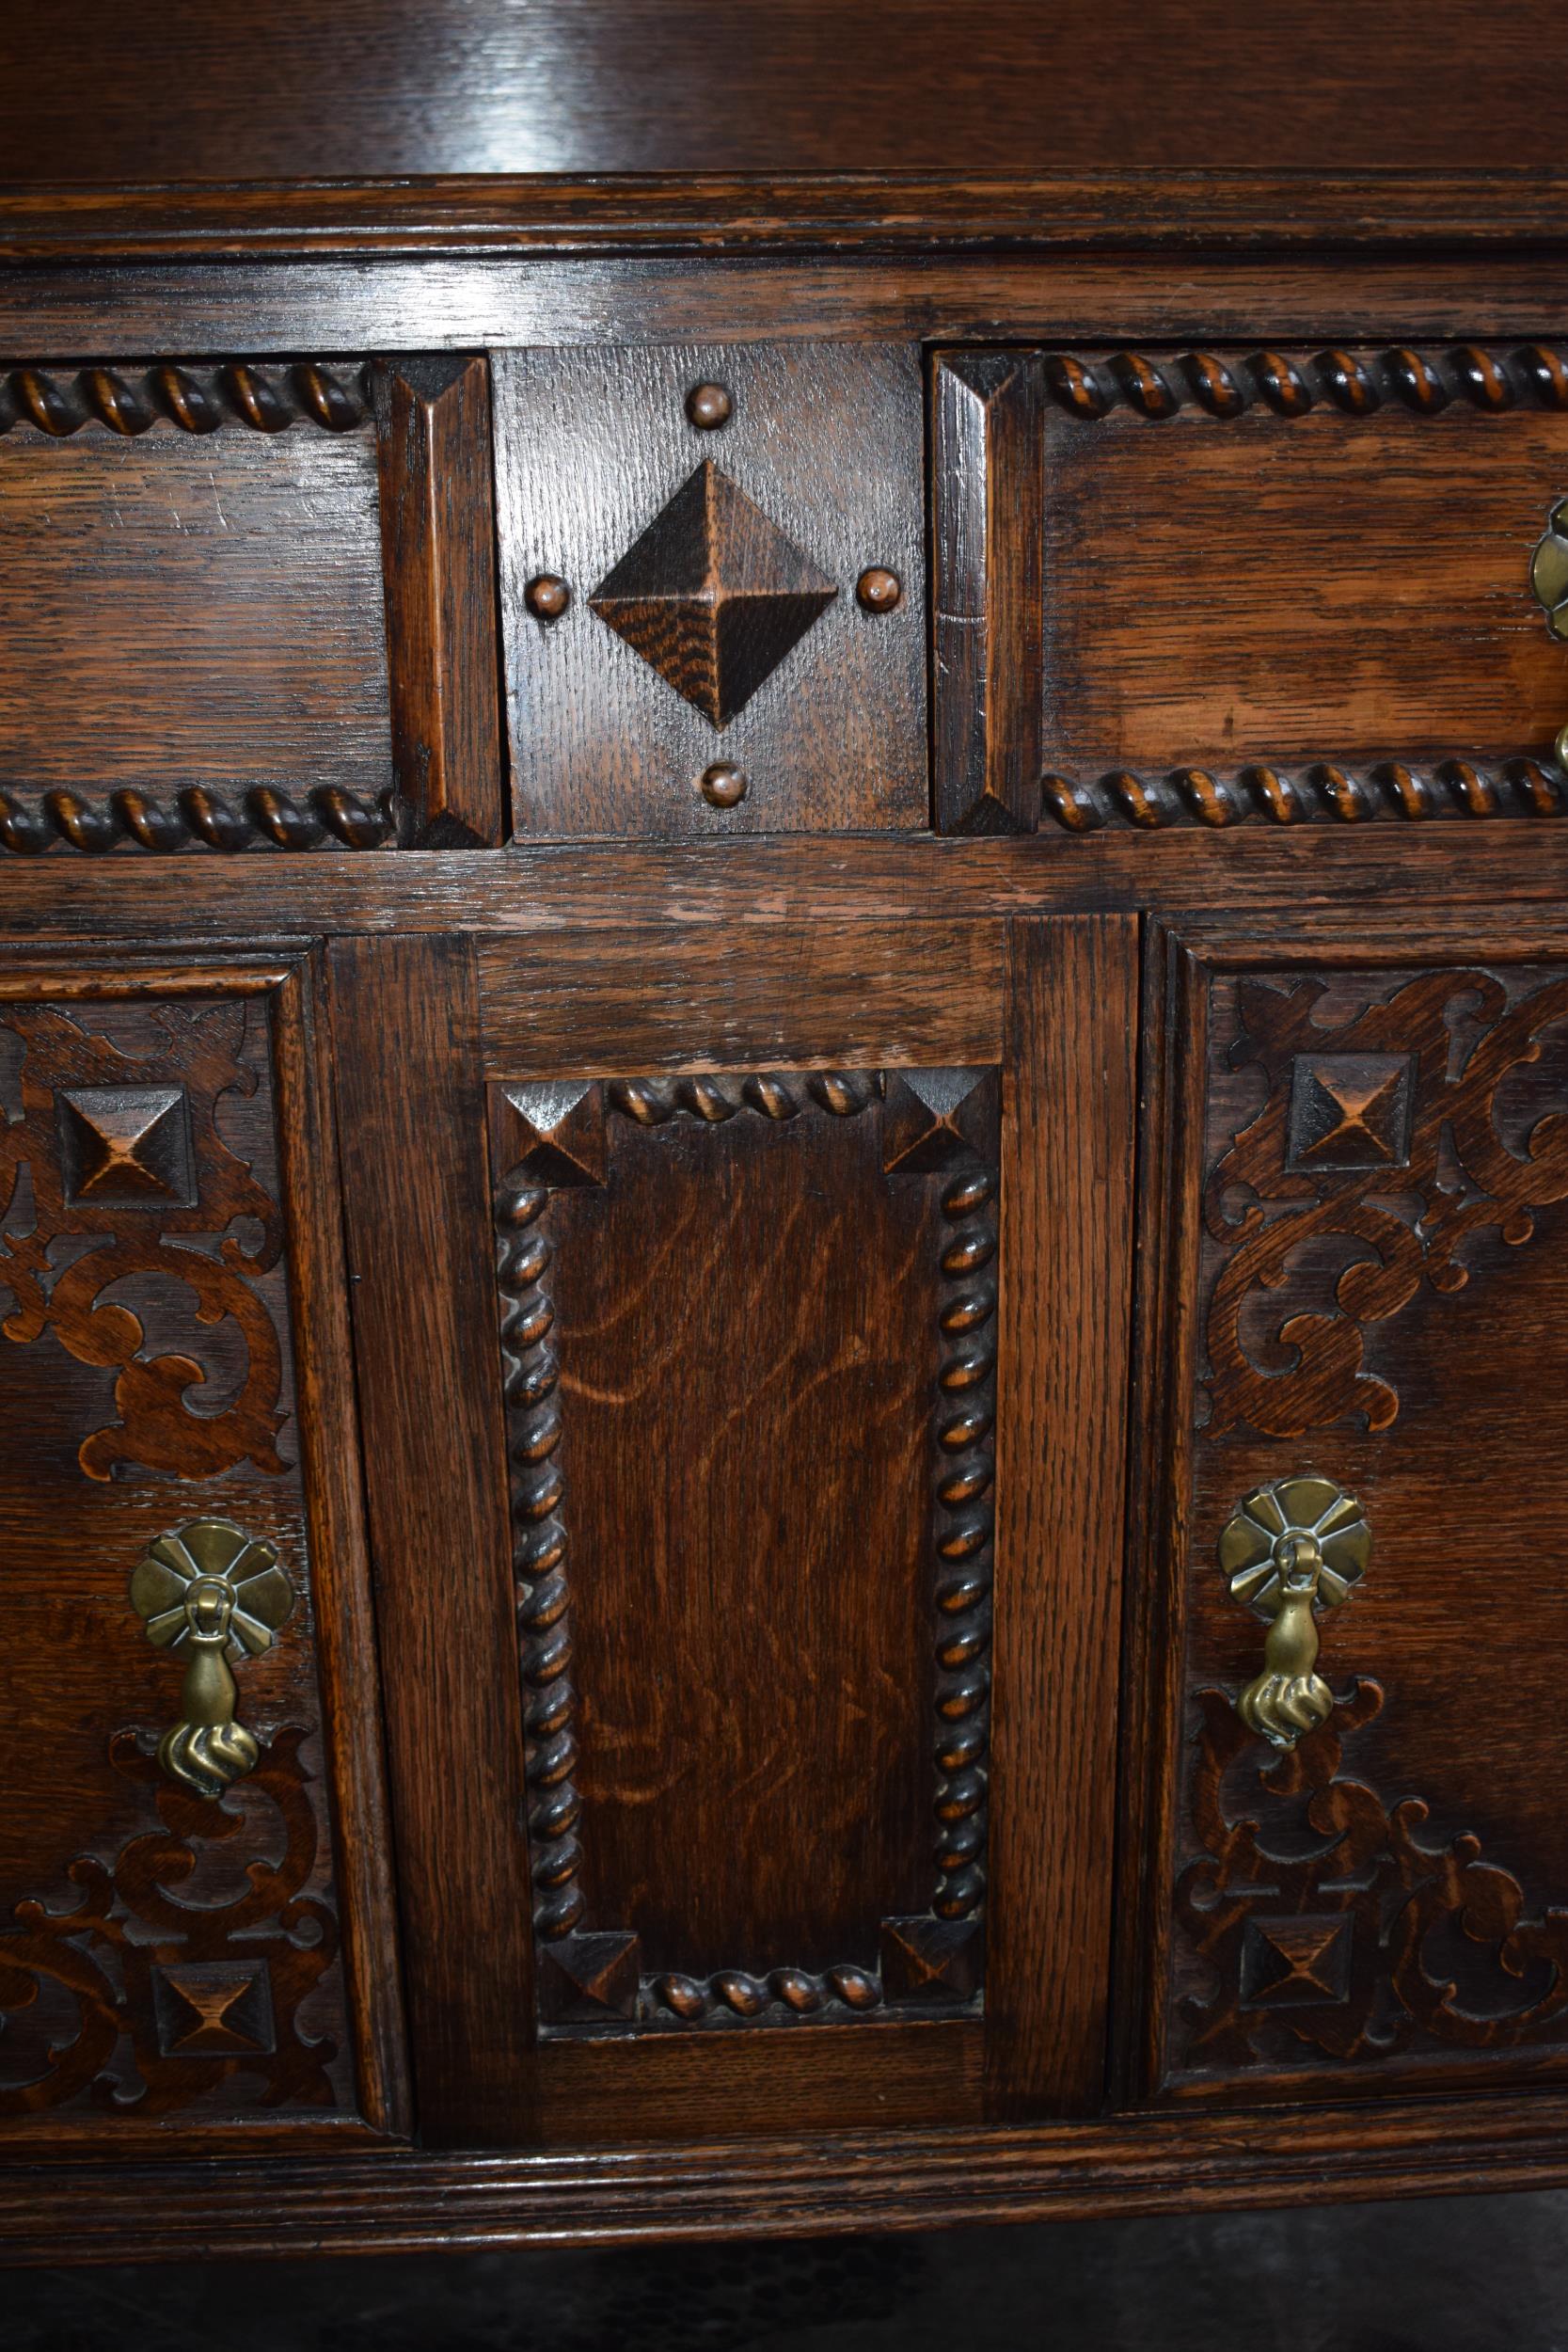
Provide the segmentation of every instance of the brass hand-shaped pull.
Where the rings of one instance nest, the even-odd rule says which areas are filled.
[[[1545,612],[1547,629],[1556,640],[1568,641],[1568,499],[1555,504],[1549,516],[1546,530],[1532,551],[1529,577],[1532,595]],[[1568,724],[1563,725],[1553,747],[1559,765],[1568,769]]]
[[[1238,1508],[1219,1538],[1219,1560],[1233,1597],[1270,1619],[1264,1643],[1264,1670],[1240,1693],[1238,1711],[1249,1728],[1281,1749],[1293,1747],[1298,1737],[1325,1722],[1335,1703],[1327,1683],[1315,1672],[1321,1644],[1315,1611],[1338,1607],[1365,1572],[1372,1537],[1356,1502],[1331,1481],[1310,1474],[1279,1481],[1254,1492]]]
[[[132,1574],[129,1595],[153,1645],[189,1653],[181,1697],[182,1719],[166,1731],[157,1753],[165,1771],[204,1796],[216,1797],[254,1767],[261,1754],[255,1737],[234,1718],[238,1695],[228,1655],[230,1641],[251,1656],[264,1652],[294,1606],[295,1595],[271,1546],[221,1520],[203,1518],[156,1539]]]

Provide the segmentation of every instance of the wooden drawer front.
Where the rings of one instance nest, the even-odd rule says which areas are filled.
[[[1119,1416],[1110,1403],[1124,1348],[1131,927],[1023,927],[1010,1014],[998,925],[627,936],[486,943],[473,964],[476,1038],[460,1094],[397,1144],[414,1211],[405,1240],[362,1232],[357,1292],[367,1348],[418,1319],[417,1378],[428,1379],[432,1317],[463,1335],[449,1358],[497,1438],[449,1471],[421,1446],[424,1517],[494,1561],[493,1608],[482,1628],[429,1593],[431,1549],[394,1486],[377,1534],[418,2013],[453,2119],[421,2110],[432,2133],[562,2139],[942,2120],[1093,2106],[1101,2095],[1108,1916],[1103,1874],[1114,1653]],[[385,1150],[375,1038],[356,1025],[341,1050],[354,1164]],[[401,993],[413,945],[342,950],[341,1015]],[[1092,1104],[1068,1108],[1056,1039],[1090,1031],[1111,1075]],[[1065,1365],[1081,1342],[1063,1248],[1092,1260],[1094,1351],[1078,1388]],[[392,1445],[416,1444],[419,1415],[382,1370],[372,1380]],[[464,1236],[462,1272],[419,1236],[426,1199]],[[1086,1233],[1069,1210],[1089,1162],[1107,1170],[1108,1192]],[[1049,1787],[1056,1829],[1042,1858],[1036,1808]],[[561,990],[563,951],[583,985]]]
[[[85,370],[72,376],[24,367],[0,376],[0,843],[12,851],[372,847],[497,840],[500,815],[486,369],[481,360],[411,360],[375,371],[351,365]]]
[[[1151,1911],[1128,1963],[1152,2004],[1144,2078],[1168,2091],[1266,2096],[1568,2068],[1568,1853],[1558,1697],[1568,1653],[1568,927],[1549,922],[1497,961],[1494,927],[1427,914],[1355,927],[1280,924],[1270,937],[1222,932],[1168,941],[1167,1189],[1151,1206],[1151,1251],[1164,1216],[1164,1290],[1150,1325],[1147,1392],[1168,1397],[1148,1597],[1138,1622],[1141,1677],[1153,1701],[1148,1817],[1131,1831],[1155,1872]],[[1372,1540],[1364,1577],[1316,1619],[1334,1710],[1291,1748],[1274,1747],[1240,1718],[1237,1700],[1261,1670],[1273,1606],[1234,1597],[1215,1547],[1243,1499],[1303,1472],[1335,1483],[1355,1500]]]
[[[938,821],[947,830],[1059,829],[1557,813],[1563,790],[1552,745],[1568,714],[1568,658],[1529,595],[1529,558],[1568,480],[1568,366],[1556,352],[1442,347],[1425,351],[961,354],[938,363],[937,384],[939,756]]]
[[[87,968],[12,958],[0,965],[0,1284],[8,1312],[0,1327],[0,1497],[8,1545],[0,1593],[0,1705],[7,1798],[0,1870],[0,2130],[69,2139],[182,2128],[303,2131],[354,2118],[391,2121],[397,2106],[381,1861],[374,1859],[377,1771],[341,1320],[303,970],[285,961]],[[192,1694],[191,1566],[212,1571],[234,1561],[228,1661],[241,1731],[224,1733]],[[357,1614],[359,1648],[345,1659],[341,1633]],[[132,1576],[154,1544],[165,1565]]]
[[[846,344],[516,350],[494,355],[501,559],[515,832],[520,835],[697,835],[742,832],[924,829],[927,824],[925,520],[922,369],[914,347]]]

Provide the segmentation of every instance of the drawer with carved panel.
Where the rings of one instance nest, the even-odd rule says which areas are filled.
[[[1159,1273],[1144,1333],[1151,1465],[1132,1639],[1142,1702],[1134,1717],[1122,1977],[1142,2028],[1124,2057],[1134,2094],[1232,2102],[1560,2078],[1568,2067],[1568,1851],[1560,1717],[1568,1650],[1568,925],[1554,914],[1515,914],[1505,944],[1488,916],[1393,908],[1357,921],[1322,915],[1169,930],[1159,941],[1154,976],[1155,1144],[1145,1242]]]
[[[123,2150],[182,2134],[184,2145],[332,2142],[400,2126],[402,2060],[344,1295],[311,969],[300,957],[185,956],[170,961],[13,949],[0,959],[0,2143]]]
[[[1264,349],[1254,346],[943,353],[934,373],[936,813],[941,831],[1063,834],[1556,816],[1568,802],[1559,735],[1568,718],[1568,540],[1553,527],[1568,480],[1568,355],[1553,344]]]

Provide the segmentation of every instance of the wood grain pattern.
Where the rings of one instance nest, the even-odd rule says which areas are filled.
[[[1039,168],[1021,172],[790,170],[784,175],[704,171],[526,175],[451,172],[419,182],[343,176],[325,183],[135,185],[8,185],[0,199],[0,262],[36,265],[65,261],[141,263],[184,256],[212,261],[524,252],[536,257],[647,252],[870,251],[879,259],[1006,248],[1073,254],[1106,248],[1124,260],[1172,246],[1193,252],[1289,251],[1330,240],[1338,257],[1370,246],[1422,263],[1477,247],[1493,254],[1507,238],[1547,249],[1563,238],[1562,179],[1550,170],[1356,170],[1157,172],[1096,164],[1089,172]]]
[[[499,1221],[542,2011],[547,2026],[605,2028],[847,2017],[892,2003],[968,2000],[979,1973],[965,1961],[983,1893],[995,1180],[994,1090],[982,1073],[816,1073],[509,1084],[491,1093]],[[738,1286],[720,1279],[739,1237],[779,1238]],[[923,1710],[923,1618],[935,1606],[935,1682]],[[873,1526],[880,1566],[870,1606],[857,1546]],[[935,1439],[933,1505],[918,1468]],[[757,1586],[738,1619],[732,1595]],[[935,1789],[922,1751],[939,1751]]]
[[[8,29],[2,131],[12,177],[24,181],[325,179],[360,173],[566,172],[963,167],[973,172],[1031,170],[1044,154],[1069,168],[1098,170],[1131,159],[1188,171],[1212,163],[1310,175],[1343,160],[1349,107],[1376,165],[1453,171],[1456,163],[1550,171],[1558,158],[1534,101],[1550,19],[1523,7],[1481,40],[1462,0],[1396,10],[1371,38],[1354,0],[1323,0],[1311,14],[1259,16],[1112,0],[1092,13],[1041,12],[1026,0],[1001,0],[979,20],[928,0],[871,0],[848,22],[816,0],[784,0],[762,24],[729,0],[691,0],[650,13],[631,0],[596,11],[592,24],[562,0],[517,15],[496,0],[432,10],[406,0],[345,0],[328,23],[304,22],[276,0],[215,25],[182,0],[154,24],[131,27],[101,0],[90,0],[65,48],[24,21]]]
[[[1150,1796],[1132,1840],[1152,1853],[1168,1927],[1145,1915],[1172,1988],[1167,2015],[1150,2017],[1151,2060],[1184,2095],[1342,2091],[1358,2082],[1437,2083],[1462,2070],[1533,2077],[1562,2064],[1553,1910],[1567,1873],[1541,1706],[1567,1636],[1553,1586],[1528,1568],[1567,1541],[1548,1459],[1564,1263],[1551,1169],[1568,1090],[1560,972],[1561,923],[1548,920],[1501,965],[1473,920],[1445,919],[1436,966],[1431,913],[1380,934],[1381,966],[1364,965],[1365,936],[1320,922],[1301,971],[1301,946],[1238,929],[1189,938],[1172,967],[1193,1008],[1177,1101],[1208,1080],[1208,1113],[1185,1120],[1168,1175],[1165,1284],[1177,1301],[1162,1379],[1190,1432],[1171,1454],[1142,1656],[1179,1660],[1193,1727],[1180,1746],[1169,1666]],[[1263,1477],[1317,1468],[1358,1495],[1375,1533],[1368,1589],[1325,1625],[1324,1667],[1339,1703],[1324,1730],[1280,1764],[1231,1731],[1233,1693],[1257,1665],[1260,1628],[1227,1597],[1211,1549],[1224,1517]],[[1328,1241],[1278,1232],[1279,1265],[1238,1323],[1253,1386],[1234,1389],[1225,1360],[1231,1268],[1278,1217],[1315,1218]],[[1509,1406],[1523,1344],[1532,1364],[1530,1417]],[[1196,1406],[1199,1316],[1214,1404]],[[1375,1058],[1365,1041],[1379,1022],[1400,1044]],[[1357,1117],[1328,1120],[1319,1097],[1361,1104]],[[1430,1136],[1440,1115],[1449,1141],[1436,1177]]]
[[[1568,455],[1568,373],[1544,347],[1538,357],[1339,353],[1313,360],[1283,355],[1122,356],[1101,366],[1055,356],[1042,362],[1054,400],[1046,429],[1044,720],[1045,806],[1059,824],[1198,822],[1522,811],[1527,788],[1556,800],[1554,777],[1496,773],[1513,758],[1547,771],[1568,689],[1568,657],[1550,640],[1528,593],[1528,562]],[[1161,789],[1173,771],[1193,771],[1188,791]]]
[[[688,344],[661,350],[503,351],[495,362],[501,580],[511,717],[515,830],[521,835],[641,835],[919,827],[927,820],[919,356],[911,349],[860,345],[814,351]],[[879,563],[900,575],[906,596],[894,612],[868,614],[852,593],[861,571]],[[704,769],[721,757],[743,770],[750,788],[736,806],[713,807],[697,788]],[[685,413],[687,392],[706,381],[729,390],[733,414],[718,431],[698,428]],[[567,580],[573,599],[563,617],[541,622],[526,605],[526,584],[544,573]],[[723,661],[701,621],[716,594],[721,641],[731,615],[743,615]]]
[[[932,377],[934,822],[939,833],[997,834],[1032,831],[1037,819],[1040,747],[1039,697],[1034,687],[1041,663],[1041,536],[1020,525],[1041,496],[1041,376],[1025,355],[993,351],[939,355]]]
[[[1250,350],[1264,318],[1274,337],[1291,348],[1369,338],[1431,342],[1455,331],[1478,338],[1560,339],[1567,330],[1560,265],[1549,238],[1477,254],[1463,236],[1402,266],[1378,251],[1378,183],[1368,183],[1360,239],[1343,252],[1314,239],[1287,237],[1250,255],[1208,250],[1194,211],[1179,270],[1163,252],[1139,257],[1133,238],[1042,258],[990,249],[950,256],[895,254],[869,269],[862,254],[727,258],[716,234],[714,261],[641,254],[514,262],[505,257],[366,258],[206,264],[176,259],[115,275],[113,304],[105,306],[103,272],[91,268],[0,270],[0,348],[73,362],[85,349],[104,360],[138,361],[150,350],[198,355],[222,349],[289,355],[304,347],[426,353],[520,346],[847,340],[1011,342],[1067,347],[1130,338],[1149,347],[1193,332]],[[1218,247],[1233,242],[1237,215],[1220,184]]]
[[[338,944],[332,951],[333,1017],[349,1252],[393,1800],[412,2052],[421,2129],[434,2141],[482,2146],[528,2137],[531,2091],[524,2032],[530,1979],[529,1888],[522,1826],[522,1758],[508,1571],[507,1509],[488,1243],[477,999],[468,947],[458,940]],[[457,1605],[450,1580],[432,1578],[433,1560],[463,1578]]]
[[[394,764],[403,797],[413,809],[418,845],[432,848],[492,845],[502,837],[502,821],[489,384],[484,361],[440,358],[382,366],[374,373]]]
[[[475,948],[483,995],[486,1067],[498,1074],[525,1068],[536,1074],[610,1076],[632,1069],[864,1067],[889,1062],[963,1067],[998,1060],[1002,1035],[1002,936],[999,923],[832,924],[799,920],[769,926],[764,947],[732,926],[632,925],[613,930],[481,941]],[[615,1041],[585,1053],[584,1040],[603,1028]]]
[[[987,2017],[988,2114],[1092,2111],[1102,2096],[1111,1952],[1109,1857],[1115,1816],[1117,1700],[1126,1433],[1124,1420],[1132,1286],[1132,1159],[1136,1104],[1136,926],[1124,917],[1010,928],[1007,1069],[1012,1090],[1004,1128],[1003,1181],[1011,1218],[1000,1324],[993,1833]]]
[[[0,573],[6,583],[0,635],[0,707],[6,787],[101,792],[118,787],[162,802],[192,787],[241,795],[260,787],[306,800],[321,785],[335,785],[374,809],[391,787],[374,452],[368,434],[310,429],[191,435],[161,421],[132,439],[94,425],[56,442],[24,427],[0,437]]]

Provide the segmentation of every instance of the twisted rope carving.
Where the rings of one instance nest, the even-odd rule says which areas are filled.
[[[1458,400],[1491,414],[1524,405],[1568,410],[1568,359],[1542,343],[1499,352],[1476,345],[1450,346],[1424,355],[1403,346],[1362,353],[1334,347],[1308,355],[1262,350],[1246,357],[1194,350],[1157,358],[1127,350],[1090,359],[1058,352],[1046,355],[1043,364],[1046,388],[1058,407],[1084,421],[1097,421],[1120,406],[1149,420],[1163,420],[1192,405],[1227,421],[1260,405],[1281,418],[1297,419],[1323,403],[1349,415],[1370,415],[1387,403],[1422,416],[1435,416]]]
[[[302,803],[273,787],[257,787],[245,794],[238,809],[205,787],[178,792],[170,808],[132,788],[117,790],[101,803],[58,787],[31,802],[0,788],[0,850],[32,857],[66,847],[89,855],[137,850],[166,854],[205,849],[232,852],[274,848],[292,850],[333,845],[360,851],[396,844],[402,829],[398,803],[389,789],[371,803],[338,787],[311,789]]]
[[[942,1351],[937,1378],[935,1519],[936,1583],[936,1882],[931,1909],[941,1918],[958,1921],[975,1915],[985,1892],[992,1564],[995,1387],[995,1171],[978,1165],[945,1181],[941,1208],[950,1227],[940,1258],[944,1288],[939,1313]]]
[[[884,1086],[879,1071],[849,1073],[752,1073],[742,1076],[714,1073],[613,1081],[606,1090],[610,1107],[644,1126],[660,1125],[680,1115],[717,1124],[746,1111],[781,1122],[818,1107],[839,1117],[854,1117],[883,1097]]]
[[[565,1484],[558,1455],[562,1429],[558,1404],[559,1365],[549,1341],[555,1314],[544,1282],[553,1253],[542,1221],[550,1197],[544,1186],[512,1175],[502,1182],[496,1204],[500,1239],[498,1279],[503,1300],[502,1347],[512,1485],[520,1669],[524,1691],[525,1763],[536,1935],[545,1942],[569,1934],[582,1920],[581,1848],[575,1833],[582,1808],[573,1778],[578,1751],[574,1726],[578,1701],[568,1672],[572,1652],[565,1525],[561,1511]]]
[[[837,1965],[820,1974],[786,1967],[776,1968],[760,1978],[736,1970],[721,1970],[705,1980],[678,1974],[658,1975],[643,1979],[643,2001],[652,2010],[663,2010],[689,2026],[728,2016],[748,2021],[760,2017],[770,2006],[782,2005],[799,2016],[814,2016],[835,2003],[860,2014],[881,2006],[882,1988],[876,1973],[849,1965]]]
[[[68,374],[24,364],[0,373],[0,434],[24,424],[54,438],[68,437],[95,422],[120,436],[137,437],[161,420],[186,433],[203,435],[233,422],[259,432],[276,433],[302,421],[337,434],[363,425],[370,412],[366,373],[361,365],[335,373],[315,362],[284,363],[264,369],[238,361],[203,369],[164,360],[132,372],[91,366]]]
[[[1152,779],[1123,771],[1083,782],[1049,771],[1041,779],[1042,812],[1069,833],[1087,833],[1113,822],[1148,830],[1189,823],[1217,830],[1258,819],[1283,826],[1327,819],[1351,824],[1391,818],[1413,821],[1464,818],[1559,818],[1568,806],[1568,782],[1560,771],[1520,756],[1489,771],[1457,759],[1442,762],[1429,776],[1391,761],[1358,776],[1329,763],[1315,763],[1293,776],[1267,765],[1250,765],[1227,779],[1198,769],[1180,769]]]

